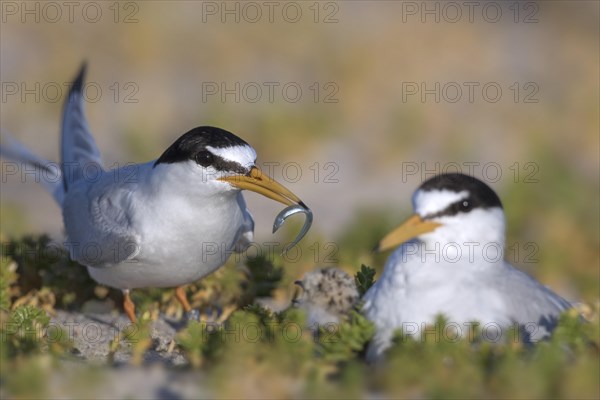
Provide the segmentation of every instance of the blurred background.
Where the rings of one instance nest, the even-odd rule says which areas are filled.
[[[178,136],[198,125],[213,125],[232,131],[257,148],[260,166],[296,193],[314,210],[315,220],[310,236],[302,243],[303,263],[289,263],[285,271],[293,278],[318,265],[339,264],[352,273],[364,262],[381,271],[385,257],[369,253],[375,241],[411,213],[411,195],[421,182],[436,173],[460,171],[474,175],[489,183],[502,198],[508,218],[508,258],[568,298],[595,301],[598,297],[600,193],[599,174],[599,4],[595,2],[478,2],[474,4],[434,2],[264,2],[139,1],[119,2],[3,2],[0,59],[2,90],[0,126],[43,156],[57,162],[62,102],[82,61],[88,60],[87,116],[107,167],[156,159]],[[59,241],[63,235],[60,210],[32,177],[9,173],[3,159],[0,231],[5,239],[28,233],[48,233]],[[280,205],[250,193],[246,197],[255,218],[258,243],[283,239],[269,232]]]

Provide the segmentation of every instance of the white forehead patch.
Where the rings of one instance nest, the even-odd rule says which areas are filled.
[[[433,190],[427,191],[417,190],[413,196],[413,210],[422,217],[431,214],[441,211],[451,204],[469,197],[469,192],[466,190],[459,192],[452,191],[444,189],[445,190]]]
[[[221,157],[226,160],[236,162],[244,167],[248,168],[252,167],[255,163],[257,156],[255,151],[252,147],[248,146],[236,146],[220,148],[216,148],[211,146],[206,146],[206,150],[207,149],[214,154]]]

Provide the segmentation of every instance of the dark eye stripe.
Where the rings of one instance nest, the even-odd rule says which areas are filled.
[[[229,161],[217,155],[213,155],[214,161],[211,165],[218,171],[229,172],[233,172],[245,175],[250,171],[245,167],[238,163],[233,161]]]
[[[451,204],[444,209],[435,213],[432,213],[425,216],[424,219],[429,219],[436,218],[444,216],[451,216],[456,215],[460,213],[465,213],[469,212],[476,206],[471,198],[465,198],[467,199],[462,199]],[[465,206],[465,202],[467,203]]]

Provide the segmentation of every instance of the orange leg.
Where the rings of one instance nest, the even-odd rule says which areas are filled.
[[[129,290],[123,290],[124,300],[123,307],[125,312],[131,321],[132,322],[137,322],[137,319],[135,313],[135,305],[131,299],[129,294]]]
[[[185,292],[184,286],[180,286],[175,289],[175,296],[180,303],[182,305],[185,312],[189,312],[193,309],[192,308],[187,299]]]

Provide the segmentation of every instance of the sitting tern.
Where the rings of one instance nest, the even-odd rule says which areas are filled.
[[[92,278],[101,284],[122,290],[124,294],[124,309],[130,320],[135,321],[135,307],[128,294],[131,289],[150,287],[176,287],[176,296],[186,312],[192,311],[182,286],[202,278],[222,266],[232,253],[244,251],[253,239],[254,222],[246,206],[241,190],[251,190],[289,206],[280,213],[274,225],[274,231],[283,223],[284,219],[300,210],[306,214],[305,226],[293,245],[306,233],[312,220],[310,209],[297,196],[262,172],[256,165],[256,152],[248,143],[228,131],[208,126],[194,128],[180,137],[156,160],[112,170],[104,170],[100,155],[84,115],[82,90],[86,67],[84,63],[73,85],[64,107],[61,146],[61,168],[52,168],[49,162],[38,157],[12,138],[7,138],[7,145],[0,147],[0,155],[44,169],[46,179],[42,182],[61,207],[67,238],[66,244],[72,259],[87,267]]]
[[[375,250],[384,251],[399,246],[388,259],[382,275],[364,296],[363,312],[377,326],[376,334],[367,352],[368,359],[377,360],[391,344],[394,332],[398,330],[415,335],[421,334],[426,325],[435,322],[436,316],[443,314],[449,323],[459,327],[459,335],[466,336],[467,324],[477,321],[481,327],[499,328],[499,332],[490,333],[490,339],[512,325],[527,331],[523,332],[525,341],[535,341],[547,336],[556,324],[558,315],[572,305],[527,274],[517,269],[504,260],[503,253],[505,241],[505,217],[500,199],[488,185],[473,177],[458,173],[438,175],[424,182],[413,195],[414,215],[380,241]]]

